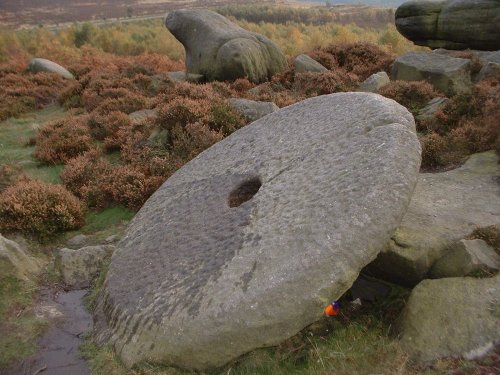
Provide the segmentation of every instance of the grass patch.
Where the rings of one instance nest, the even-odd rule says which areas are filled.
[[[42,322],[36,319],[32,310],[36,288],[36,284],[28,281],[24,281],[17,278],[11,264],[0,257],[0,354],[0,369],[6,368],[13,363],[21,360],[32,354],[36,349],[36,339],[40,334],[45,326]]]
[[[115,233],[113,227],[122,226],[126,222],[130,221],[136,213],[122,206],[116,206],[104,210],[99,212],[90,211],[87,215],[86,220],[86,224],[81,230],[81,232],[86,233],[105,232],[109,230],[113,233]]]
[[[35,136],[39,127],[46,122],[60,119],[66,116],[64,109],[56,105],[52,105],[42,110],[29,113],[19,118],[11,118],[0,123],[0,164],[7,164],[19,166],[30,177],[51,183],[60,183],[59,173],[63,166],[41,166],[36,160],[33,155],[36,146],[30,144],[30,140]]]

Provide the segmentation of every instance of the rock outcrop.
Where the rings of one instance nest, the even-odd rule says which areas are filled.
[[[3,237],[0,233],[0,276],[11,275],[19,279],[26,281],[35,281],[37,276],[41,269],[41,263],[20,245],[16,242]]]
[[[275,103],[271,102],[264,102],[238,98],[231,98],[228,102],[229,104],[244,116],[247,120],[252,122],[258,120],[258,119],[278,110],[280,109]]]
[[[449,100],[448,98],[442,97],[437,97],[432,99],[427,103],[425,107],[421,109],[416,117],[416,119],[422,121],[422,120],[426,120],[432,118],[437,112],[443,108]]]
[[[414,359],[425,362],[448,356],[458,357],[463,356],[470,359],[475,357],[477,353],[493,349],[500,339],[500,319],[498,315],[500,304],[500,276],[487,279],[461,278],[450,278],[435,280],[424,280],[414,288],[403,312],[399,324],[402,346]]]
[[[411,52],[398,57],[395,61],[392,68],[391,75],[391,80],[418,81],[425,80],[432,84],[434,88],[450,96],[454,95],[460,92],[469,91],[472,86],[470,71],[470,60],[433,53],[419,52]]]
[[[56,63],[46,59],[38,58],[33,58],[28,65],[28,71],[35,73],[42,72],[46,72],[58,74],[64,78],[69,79],[74,79],[74,76],[66,69],[60,65]]]
[[[113,245],[98,245],[94,246],[88,246],[75,250],[66,248],[58,249],[56,257],[56,263],[62,275],[65,284],[72,289],[80,289],[89,287],[94,278],[97,276],[105,260],[111,256],[115,248]]]
[[[329,70],[318,62],[307,55],[301,54],[296,57],[294,61],[295,72],[299,73],[310,72],[325,72]]]
[[[233,80],[239,78],[246,78],[255,83],[259,83],[268,79],[273,75],[285,69],[287,65],[286,59],[279,47],[270,40],[262,35],[244,30],[221,15],[212,11],[197,9],[177,10],[169,13],[165,20],[165,24],[169,31],[184,45],[186,52],[186,71],[190,74],[202,74],[207,81],[218,80]]]
[[[489,50],[500,50],[500,2],[496,0],[455,0],[433,1],[425,0],[423,1],[409,1],[403,4],[396,10],[395,17],[396,27],[401,34],[416,44],[433,48],[442,48],[458,50],[468,49]]]
[[[342,295],[353,283],[364,266],[373,260],[389,239],[405,211],[417,180],[420,161],[420,148],[412,115],[402,106],[379,95],[364,93],[339,93],[309,99],[281,109],[239,130],[202,153],[179,170],[148,200],[132,221],[112,258],[98,308],[98,340],[111,342],[127,367],[143,361],[166,363],[185,368],[204,370],[218,367],[255,348],[276,345],[322,317],[324,306]]]
[[[420,174],[418,183],[406,214],[386,248],[370,266],[370,271],[379,277],[408,285],[414,285],[428,276],[429,270],[438,259],[442,258],[450,247],[473,232],[476,228],[500,224],[500,207],[497,203],[500,191],[498,180],[500,173],[500,167],[494,151],[472,155],[462,167],[442,173],[424,173]]]
[[[386,72],[382,71],[381,72],[375,73],[370,76],[364,81],[360,85],[357,91],[364,92],[371,92],[376,93],[382,87],[389,83],[390,81],[389,77]]]

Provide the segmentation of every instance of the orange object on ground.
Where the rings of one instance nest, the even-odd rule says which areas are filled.
[[[337,316],[340,310],[340,304],[336,301],[335,301],[330,304],[324,309],[324,314],[328,316]]]

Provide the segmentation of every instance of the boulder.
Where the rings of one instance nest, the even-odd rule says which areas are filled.
[[[10,275],[24,281],[35,281],[38,274],[41,268],[41,263],[19,244],[0,235],[0,281],[4,275]]]
[[[232,98],[228,100],[229,105],[234,108],[244,116],[247,120],[252,122],[280,109],[275,103],[271,102],[266,102],[256,101],[245,99],[236,98]]]
[[[455,95],[460,92],[469,91],[472,85],[470,74],[470,60],[432,53],[422,52],[411,52],[398,57],[394,62],[391,73],[391,79],[395,80],[414,81],[426,80],[438,90],[449,96]]]
[[[483,80],[494,78],[498,80],[500,80],[500,63],[488,62],[481,68],[481,69],[478,74],[474,77],[474,81],[475,83],[479,82]]]
[[[199,82],[203,81],[204,77],[202,74],[187,73],[183,71],[177,71],[175,72],[168,72],[166,73],[170,80],[174,82],[181,82],[185,81],[194,82]]]
[[[442,258],[450,247],[467,236],[477,228],[500,224],[500,205],[493,203],[497,202],[500,190],[497,180],[500,173],[498,158],[494,151],[472,155],[465,164],[459,168],[450,171],[438,173],[421,173],[408,210],[398,228],[384,250],[369,267],[372,275],[406,285],[414,285],[428,276],[429,270],[438,259]]]
[[[417,179],[420,161],[420,148],[412,115],[394,101],[375,94],[361,93],[338,93],[309,99],[276,111],[237,131],[199,155],[175,173],[150,198],[132,220],[111,261],[97,311],[98,330],[96,337],[98,342],[111,342],[124,363],[129,367],[142,361],[166,363],[185,368],[203,370],[216,368],[255,348],[279,344],[322,316],[324,307],[347,291],[365,265],[372,261],[387,242],[405,212]]]
[[[81,289],[89,287],[92,281],[98,274],[105,260],[111,256],[115,248],[113,245],[100,245],[96,246],[89,246],[83,247],[77,250],[65,248],[58,249],[55,262],[61,273],[65,284],[72,289]]]
[[[87,235],[83,234],[79,234],[72,237],[68,240],[67,239],[66,245],[70,248],[77,249],[82,247],[87,244],[91,241],[91,237]]]
[[[462,240],[451,247],[449,251],[445,253],[443,257],[436,261],[430,271],[430,277],[435,278],[455,277],[466,276],[478,272],[494,272],[498,271],[500,264],[500,258],[493,248],[489,246],[486,242],[480,239],[474,239],[472,240]]]
[[[444,97],[437,97],[432,99],[427,103],[425,107],[420,110],[418,114],[415,118],[420,121],[432,118],[439,110],[443,108],[445,104],[449,101],[449,99]]]
[[[131,113],[129,114],[129,118],[134,122],[140,122],[146,119],[147,118],[153,118],[157,117],[158,113],[158,111],[154,109],[143,109]]]
[[[382,71],[381,72],[375,73],[370,76],[364,81],[360,85],[357,91],[362,92],[371,92],[376,93],[382,87],[389,83],[390,81],[389,77],[386,72]]]
[[[74,79],[74,76],[67,70],[63,67],[56,63],[46,59],[39,58],[35,58],[30,61],[27,67],[28,71],[35,73],[42,72],[46,72],[58,74],[64,78],[69,79]]]
[[[487,279],[461,278],[450,278],[434,280],[424,280],[414,288],[407,303],[397,326],[401,336],[401,341],[403,348],[415,360],[425,362],[444,357],[457,357],[464,356],[470,359],[476,357],[475,353],[486,352],[485,348],[493,349],[500,339],[500,319],[498,314],[500,307],[500,276]]]
[[[296,57],[294,61],[295,71],[296,73],[313,72],[325,72],[329,70],[318,62],[309,56],[305,54],[301,54]]]
[[[486,50],[490,51],[500,49],[500,2],[496,0],[454,0],[434,1],[426,0],[422,1],[408,1],[397,8],[395,15],[396,27],[401,34],[416,44],[433,48],[443,48],[456,50],[471,49]]]
[[[263,82],[287,67],[286,59],[279,47],[270,40],[262,35],[245,30],[230,21],[221,15],[212,11],[200,9],[170,11],[165,20],[165,24],[169,31],[184,45],[186,52],[186,70],[188,74],[202,74],[207,81],[218,80],[233,80],[239,78],[246,78],[255,83]]]

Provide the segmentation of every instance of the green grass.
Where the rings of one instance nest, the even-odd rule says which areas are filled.
[[[136,213],[122,206],[114,206],[116,207],[109,208],[99,212],[90,211],[87,215],[86,220],[86,225],[79,231],[87,234],[112,230],[111,233],[114,233],[114,227],[119,227],[124,225],[134,217]]]
[[[32,354],[36,349],[36,339],[46,325],[36,318],[32,310],[37,285],[33,282],[21,280],[15,275],[11,264],[7,261],[0,258],[0,369],[8,367],[12,363],[22,360]]]
[[[11,118],[0,123],[0,164],[6,164],[19,166],[29,176],[33,178],[52,183],[60,183],[59,173],[63,166],[52,166],[40,165],[33,156],[35,146],[28,145],[30,139],[35,136],[38,128],[46,122],[64,118],[66,115],[65,111],[59,106],[53,105],[39,111],[29,113],[17,118]]]

